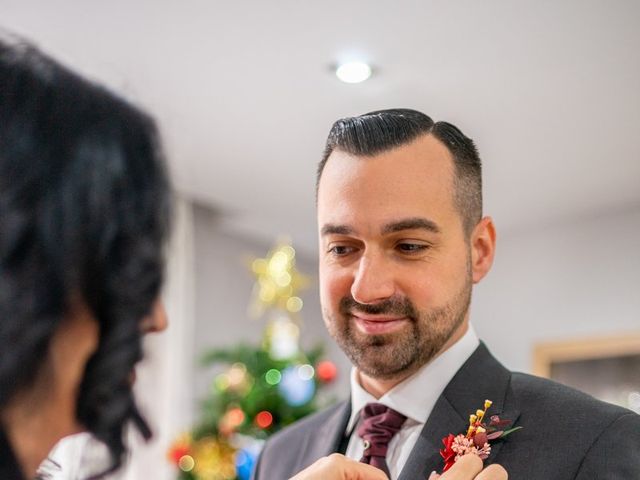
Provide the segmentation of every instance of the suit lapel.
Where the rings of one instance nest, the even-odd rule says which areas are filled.
[[[331,415],[318,430],[309,432],[305,439],[305,445],[301,450],[301,454],[298,460],[298,471],[302,470],[320,458],[328,455],[337,451],[341,444],[346,430],[351,411],[351,402],[348,400],[339,404]]]
[[[483,342],[476,350],[455,375],[438,400],[421,433],[400,475],[398,480],[411,480],[428,477],[429,473],[434,470],[441,472],[444,464],[438,450],[442,447],[442,439],[451,433],[455,435],[466,432],[469,416],[482,406],[485,399],[494,401],[488,415],[499,415],[503,418],[516,421],[519,413],[515,407],[509,404],[511,373],[491,355]],[[486,463],[492,463],[498,454],[502,441],[492,443],[492,453]]]
[[[464,429],[465,422],[460,415],[445,397],[441,395],[418,438],[414,447],[410,454],[398,480],[410,480],[427,478],[432,471],[441,471],[442,463],[439,451],[442,445],[441,439],[452,432]]]

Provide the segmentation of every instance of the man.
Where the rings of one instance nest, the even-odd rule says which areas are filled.
[[[318,172],[317,207],[320,248],[320,291],[324,320],[330,333],[352,361],[351,399],[293,425],[267,442],[253,478],[277,480],[313,470],[316,461],[335,451],[379,466],[393,480],[426,479],[432,471],[442,472],[444,465],[440,452],[443,438],[467,432],[469,417],[488,399],[493,401],[488,415],[498,415],[521,429],[503,440],[493,441],[485,465],[501,464],[512,478],[550,480],[606,478],[617,479],[640,478],[640,456],[634,453],[640,448],[640,416],[546,380],[507,371],[478,339],[468,320],[472,287],[490,271],[495,251],[495,228],[491,218],[482,216],[481,163],[473,142],[450,123],[432,121],[427,115],[411,110],[386,110],[337,121],[331,130]],[[384,445],[373,445],[372,428],[387,435]],[[386,424],[381,432],[382,416],[396,419],[393,429]]]

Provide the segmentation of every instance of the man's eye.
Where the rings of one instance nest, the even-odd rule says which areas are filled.
[[[397,245],[397,248],[404,253],[414,253],[421,252],[428,249],[428,246],[423,244],[407,243],[402,243]]]
[[[334,246],[329,249],[329,253],[330,253],[337,256],[343,256],[349,254],[353,250],[352,247],[350,247],[342,245],[338,245]]]

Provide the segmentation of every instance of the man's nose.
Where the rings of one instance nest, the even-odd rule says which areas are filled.
[[[143,333],[155,333],[165,331],[168,325],[168,320],[166,310],[162,300],[158,299],[154,304],[150,313],[141,321],[141,329]]]
[[[391,267],[385,259],[383,253],[369,252],[365,252],[360,259],[355,274],[354,280],[351,287],[351,295],[356,302],[363,304],[374,304],[387,299],[393,296],[395,292],[395,285],[392,274]]]

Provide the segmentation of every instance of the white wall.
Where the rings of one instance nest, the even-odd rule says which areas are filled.
[[[480,335],[500,360],[512,369],[529,371],[532,364],[532,350],[535,342],[619,334],[634,331],[640,334],[640,206],[626,210],[580,219],[574,219],[561,224],[541,226],[532,225],[529,230],[501,235],[498,224],[498,248],[494,266],[488,277],[475,288],[472,306],[472,319]]]

